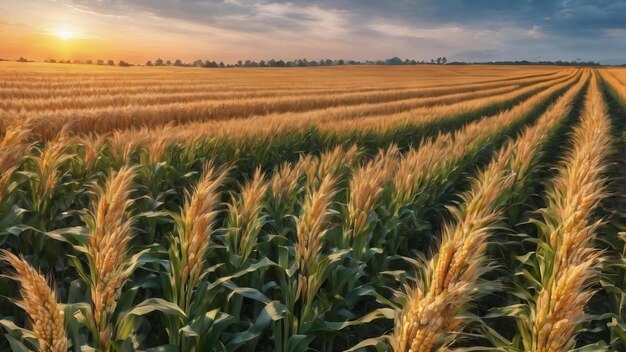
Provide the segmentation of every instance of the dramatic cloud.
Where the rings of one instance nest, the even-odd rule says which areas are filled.
[[[80,28],[86,39],[99,40],[107,47],[116,47],[132,58],[142,59],[162,52],[161,56],[176,56],[189,59],[197,57],[227,60],[281,58],[312,58],[380,59],[394,56],[427,59],[444,55],[455,60],[478,61],[512,59],[573,59],[596,60],[608,63],[626,62],[626,0],[527,0],[513,1],[491,0],[402,0],[390,1],[368,0],[262,0],[258,1],[240,0],[64,0],[50,1],[22,0],[18,2],[0,0],[0,21],[18,23],[33,27],[65,22]],[[136,44],[146,45],[143,54]],[[49,29],[39,27],[38,31],[45,32]],[[0,31],[11,30],[4,25]]]

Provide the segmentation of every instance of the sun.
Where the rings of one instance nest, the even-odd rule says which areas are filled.
[[[59,28],[52,32],[56,36],[60,39],[66,41],[77,37],[78,33],[68,28]]]

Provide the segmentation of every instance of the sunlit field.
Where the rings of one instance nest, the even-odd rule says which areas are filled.
[[[415,351],[618,351],[626,350],[626,268],[624,264],[626,220],[626,158],[626,69],[547,66],[468,65],[344,66],[296,68],[242,68],[116,67],[89,65],[0,62],[0,273],[0,351]]]

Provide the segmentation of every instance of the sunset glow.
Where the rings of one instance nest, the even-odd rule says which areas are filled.
[[[65,41],[76,38],[79,34],[75,31],[67,28],[59,28],[54,31],[53,34],[59,38]]]
[[[190,62],[199,59],[232,62],[239,60],[298,59],[318,60],[322,59],[375,60],[397,57],[424,60],[445,56],[451,61],[546,60],[596,60],[605,63],[621,63],[626,61],[626,27],[621,15],[626,11],[626,1],[595,2],[588,0],[564,1],[536,1],[506,2],[491,0],[479,3],[454,0],[412,0],[393,2],[274,0],[242,1],[238,0],[162,1],[95,1],[73,0],[44,1],[28,0],[18,1],[0,0],[0,58],[13,60],[23,56],[33,60],[59,59],[66,60],[85,60],[110,59],[141,63],[158,58]]]

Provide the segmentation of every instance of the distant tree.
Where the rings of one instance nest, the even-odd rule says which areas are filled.
[[[93,61],[91,60],[87,60],[86,59],[85,64],[89,64],[89,65],[93,64]]]
[[[50,63],[56,63],[56,60],[54,59],[48,59],[46,60],[45,61],[45,62]]]
[[[183,66],[183,64],[181,60],[180,59],[176,59],[174,63],[174,66]]]
[[[168,66],[171,66],[172,64],[173,63],[169,60],[167,60],[165,64]]]
[[[242,67],[243,63],[242,64],[242,60],[238,60],[237,65],[237,67]]]
[[[108,60],[107,63],[108,65],[113,66],[115,65],[115,62],[112,60]]]
[[[444,64],[448,63],[447,62],[447,61],[446,57],[442,57],[441,63]]]
[[[337,64],[340,65],[344,65],[344,60],[341,59],[337,61]]]
[[[155,66],[163,66],[164,64],[163,60],[159,58],[155,61]]]
[[[403,64],[403,60],[398,57],[392,57],[394,58],[387,59],[385,63],[389,65],[399,65]]]
[[[74,60],[73,64],[74,63],[75,64],[79,64],[82,62],[79,60]]]
[[[152,62],[153,61],[148,60],[145,65],[146,66],[154,66]]]
[[[16,61],[19,62],[28,62],[28,60],[26,58],[22,57],[21,57]]]
[[[127,67],[131,66],[130,64],[122,60],[120,60],[118,64],[121,67]]]
[[[435,62],[434,58],[433,60],[432,58],[430,62],[432,63],[430,64],[432,64],[436,63]]]
[[[225,65],[223,61],[220,61],[219,66],[220,68],[224,68],[225,66]]]
[[[104,65],[104,61],[102,60],[97,60],[97,65]]]
[[[263,60],[262,59],[259,63],[259,67],[266,67],[267,65],[265,61]]]
[[[195,67],[201,67],[203,65],[203,61],[201,60],[198,60],[194,61],[192,65]]]
[[[330,59],[326,59],[325,62],[326,65],[329,66],[333,65],[333,61]]]

